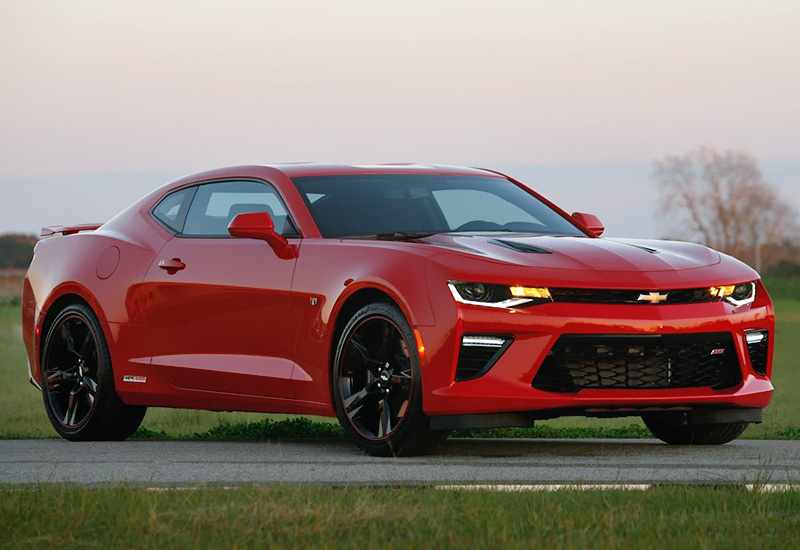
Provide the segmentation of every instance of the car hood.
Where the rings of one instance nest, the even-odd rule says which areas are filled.
[[[419,240],[425,243],[513,265],[549,269],[609,272],[651,272],[684,270],[708,267],[721,262],[720,254],[704,246],[687,242],[577,237],[535,236],[523,234],[512,234],[495,233],[491,234],[438,234]]]

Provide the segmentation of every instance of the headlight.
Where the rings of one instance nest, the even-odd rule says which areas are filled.
[[[708,289],[710,295],[726,301],[738,307],[752,303],[755,299],[756,286],[754,281],[735,285],[727,285],[712,287]]]
[[[515,285],[504,285],[470,282],[449,281],[448,285],[456,301],[463,303],[503,308],[524,307],[551,302],[552,300],[548,287],[530,287]]]

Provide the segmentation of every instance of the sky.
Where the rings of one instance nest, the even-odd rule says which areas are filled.
[[[103,221],[148,191],[180,175],[225,165],[302,161],[355,163],[410,162],[457,164],[504,169],[571,210],[594,211],[605,221],[611,235],[658,237],[659,228],[649,167],[652,160],[701,146],[751,151],[789,202],[800,204],[800,1],[711,1],[447,1],[217,1],[0,0],[0,231],[34,231],[46,224]]]

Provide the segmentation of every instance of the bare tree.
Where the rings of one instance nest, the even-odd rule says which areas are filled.
[[[762,244],[775,244],[793,235],[796,215],[792,208],[780,198],[777,188],[764,180],[755,158],[746,151],[718,151],[712,148],[702,147],[681,155],[667,155],[662,159],[653,162],[653,178],[660,187],[661,199],[657,213],[662,219],[670,237],[697,240],[711,247],[753,263],[760,270],[760,250]]]

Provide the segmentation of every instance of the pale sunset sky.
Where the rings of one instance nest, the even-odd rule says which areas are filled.
[[[656,190],[649,178],[651,160],[703,146],[745,149],[756,155],[768,180],[778,185],[786,200],[800,207],[800,1],[447,1],[224,1],[0,0],[0,231],[35,231],[48,224],[105,221],[138,197],[181,174],[227,165],[303,161],[355,163],[408,162],[456,164],[502,169],[569,209],[599,214],[612,236],[659,237]]]

